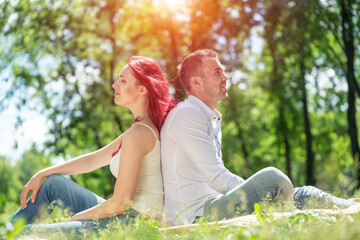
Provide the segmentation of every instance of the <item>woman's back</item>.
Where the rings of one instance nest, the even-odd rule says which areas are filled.
[[[146,127],[152,131],[156,140],[155,146],[149,153],[144,156],[141,166],[141,168],[135,194],[133,200],[129,206],[139,212],[155,217],[160,217],[162,212],[163,194],[163,185],[161,172],[160,157],[160,142],[155,132],[151,127],[146,124],[142,123],[135,123],[134,125],[139,124]],[[110,165],[110,170],[115,177],[117,177],[120,162],[121,150],[112,158]]]

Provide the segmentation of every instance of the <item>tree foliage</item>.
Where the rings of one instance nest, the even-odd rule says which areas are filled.
[[[5,0],[0,2],[0,76],[2,86],[0,90],[0,113],[14,104],[20,111],[25,107],[41,113],[48,118],[50,139],[41,151],[33,148],[13,167],[2,158],[0,171],[18,187],[2,186],[0,193],[8,192],[10,188],[19,191],[19,187],[35,170],[48,164],[56,157],[67,159],[101,148],[126,130],[133,121],[129,112],[113,103],[113,91],[111,86],[116,80],[118,72],[131,55],[143,55],[153,58],[161,65],[168,79],[172,79],[172,91],[178,100],[186,97],[177,75],[177,66],[188,53],[201,48],[211,48],[217,50],[229,76],[229,98],[218,104],[223,116],[223,150],[224,162],[229,169],[243,177],[248,177],[265,166],[275,166],[286,172],[296,185],[316,183],[320,187],[347,192],[354,189],[360,167],[357,152],[358,147],[359,89],[359,5],[359,0],[317,1],[279,0],[272,1],[262,0],[187,0],[182,4],[177,4],[176,10],[166,6],[162,0],[71,0],[21,0],[13,1]],[[105,197],[112,194],[114,180],[107,167],[91,173],[71,177],[77,182]],[[7,169],[18,173],[10,177]],[[36,155],[41,164],[30,166],[36,162]],[[18,125],[24,120],[20,116]]]

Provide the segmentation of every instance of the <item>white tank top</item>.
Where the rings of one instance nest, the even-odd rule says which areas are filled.
[[[141,213],[149,215],[155,217],[160,218],[162,213],[163,197],[163,186],[161,170],[160,159],[160,142],[157,137],[155,131],[149,126],[143,123],[134,123],[139,124],[147,127],[153,132],[156,139],[156,143],[153,149],[149,153],[144,156],[142,163],[138,182],[135,194],[133,200],[130,205],[130,207]],[[110,170],[113,175],[117,178],[119,167],[120,157],[121,153],[121,149],[112,159],[110,163]]]

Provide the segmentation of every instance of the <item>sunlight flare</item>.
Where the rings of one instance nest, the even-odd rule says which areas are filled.
[[[187,0],[154,0],[154,3],[157,5],[165,7],[173,11],[183,7],[183,5],[185,5]]]

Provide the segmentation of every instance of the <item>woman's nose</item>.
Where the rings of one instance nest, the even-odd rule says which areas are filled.
[[[116,89],[117,85],[117,80],[116,82],[112,84],[112,88],[115,89]]]

